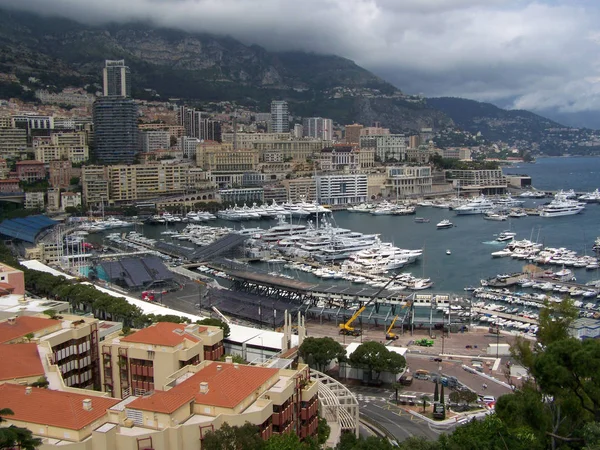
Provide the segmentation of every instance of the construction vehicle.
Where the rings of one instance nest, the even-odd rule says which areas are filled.
[[[396,315],[392,321],[389,327],[386,332],[386,339],[389,340],[396,340],[400,337],[391,331],[392,330],[395,323],[398,318],[398,315]]]
[[[417,345],[427,347],[432,347],[434,343],[434,341],[430,339],[424,338],[422,339],[416,340],[415,343]]]
[[[400,274],[400,272],[393,277],[390,278],[385,285],[372,295],[368,301],[354,313],[350,319],[346,322],[339,325],[339,333],[343,335],[355,336],[359,336],[362,334],[362,330],[353,328],[352,325],[354,322],[371,303],[376,299],[378,295],[388,287]]]

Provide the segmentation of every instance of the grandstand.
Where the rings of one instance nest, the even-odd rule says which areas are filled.
[[[104,261],[96,268],[96,272],[99,278],[131,290],[147,289],[151,287],[162,288],[167,288],[176,286],[173,273],[169,271],[158,257],[146,257],[141,259],[127,258],[116,261]]]
[[[11,238],[16,239],[30,243],[35,243],[40,233],[45,230],[59,223],[43,215],[35,215],[22,218],[4,220],[0,225],[0,234],[6,238]]]

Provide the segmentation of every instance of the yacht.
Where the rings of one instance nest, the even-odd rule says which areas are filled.
[[[584,194],[578,197],[578,200],[581,201],[588,203],[599,203],[600,201],[600,190],[596,188],[594,192]]]
[[[449,219],[444,219],[435,226],[439,229],[451,228],[453,227],[453,223],[448,220]]]
[[[363,203],[363,204],[358,205],[348,208],[348,212],[361,213],[369,213],[375,208],[374,204],[367,203]]]
[[[500,221],[504,221],[508,220],[506,215],[492,212],[488,212],[484,214],[483,218],[487,220]]]
[[[197,212],[191,211],[186,214],[186,219],[190,222],[200,222],[203,220]]]
[[[538,199],[541,198],[545,198],[546,195],[545,192],[539,191],[525,191],[519,195],[519,197],[524,198],[534,198]]]
[[[417,217],[414,219],[415,223],[429,223],[430,221],[430,219],[429,218]]]
[[[579,214],[585,207],[584,205],[575,200],[569,200],[566,193],[559,191],[551,202],[543,207],[540,212],[540,217],[557,217]]]
[[[509,194],[508,194],[504,197],[502,197],[496,200],[495,201],[496,205],[500,206],[509,207],[514,207],[521,206],[524,202],[525,201],[515,199]]]
[[[502,231],[504,232],[499,233],[496,239],[497,241],[502,242],[508,241],[512,241],[516,235],[516,233],[515,232],[507,231]]]
[[[307,232],[308,228],[307,226],[303,225],[287,223],[282,215],[281,217],[280,215],[278,223],[276,226],[270,228],[263,233],[261,237],[262,240],[268,242],[278,241],[283,237],[290,236],[296,234],[303,234]]]
[[[484,213],[492,211],[495,207],[494,203],[482,196],[472,199],[467,203],[463,205],[459,206],[454,209],[457,215],[484,214]]]

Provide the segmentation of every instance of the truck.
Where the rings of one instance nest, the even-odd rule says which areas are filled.
[[[423,338],[423,339],[416,340],[415,343],[417,345],[427,347],[432,347],[434,343],[432,339]]]

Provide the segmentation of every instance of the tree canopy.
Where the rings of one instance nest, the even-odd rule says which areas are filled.
[[[371,341],[359,345],[349,358],[350,364],[355,367],[366,369],[369,380],[371,379],[373,372],[376,374],[375,380],[380,376],[381,372],[386,371],[396,374],[402,371],[406,365],[406,361],[404,357],[394,352],[389,351],[387,347],[379,342]]]
[[[336,359],[342,362],[345,358],[346,352],[344,348],[341,344],[330,337],[317,338],[313,337],[307,337],[301,345],[299,349],[299,354],[308,365],[317,370],[321,371],[325,370],[332,360]]]

